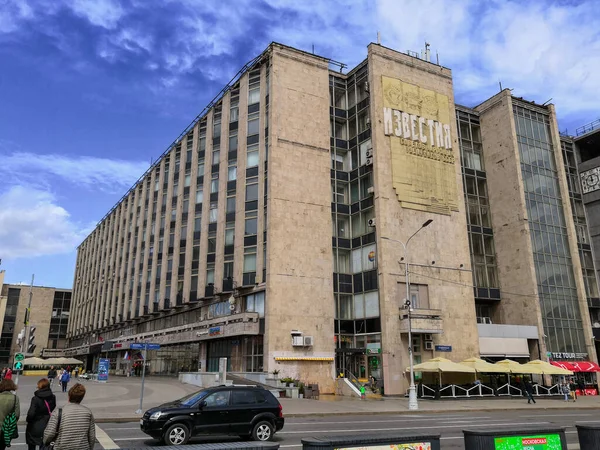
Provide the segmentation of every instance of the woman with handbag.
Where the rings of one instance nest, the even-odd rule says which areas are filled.
[[[86,407],[80,404],[84,397],[86,392],[85,387],[77,382],[68,392],[68,403],[63,407],[58,409],[52,414],[44,432],[44,445],[53,445],[54,450],[93,450],[96,438],[95,431],[95,422],[92,412]]]
[[[43,437],[44,431],[51,415],[56,406],[56,398],[51,389],[49,379],[43,378],[38,381],[37,386],[38,390],[34,393],[29,410],[27,414],[26,442],[28,446],[28,450],[36,450],[36,447],[43,448]]]
[[[0,450],[5,450],[7,446],[10,446],[11,440],[18,438],[17,422],[20,416],[20,404],[18,396],[14,393],[17,389],[17,387],[11,379],[5,379],[0,382],[0,424],[2,428],[0,432]]]

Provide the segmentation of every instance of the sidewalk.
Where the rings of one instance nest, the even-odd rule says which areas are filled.
[[[600,409],[600,397],[580,397],[577,402],[566,402],[558,397],[537,399],[537,404],[527,404],[526,398],[491,398],[464,400],[419,400],[419,411],[409,411],[407,398],[390,398],[362,400],[353,398],[322,395],[319,400],[305,399],[280,399],[286,418],[319,415],[398,414],[466,412],[481,411],[571,409]],[[87,390],[83,404],[91,409],[97,422],[135,422],[141,417],[134,412],[139,408],[141,379],[137,378],[111,377],[108,383],[101,383],[90,381],[82,381]],[[173,378],[149,377],[145,383],[143,410],[180,398],[197,390],[196,386],[184,384]],[[24,421],[38,377],[22,377],[20,379],[18,394],[21,402],[21,418],[20,422]],[[59,406],[65,405],[68,397],[55,385],[54,390]],[[70,388],[76,380],[72,380]]]

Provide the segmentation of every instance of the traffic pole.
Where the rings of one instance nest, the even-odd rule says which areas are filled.
[[[20,353],[24,354],[26,352],[29,338],[29,326],[31,306],[33,293],[32,291],[33,287],[34,279],[35,275],[33,273],[32,278],[30,286],[29,294],[28,307],[25,312],[24,325],[24,334],[21,340],[20,349]],[[16,370],[15,380],[15,384],[18,385],[19,381],[19,375],[20,371]],[[15,366],[15,362],[13,358],[13,365],[12,370],[14,371]]]
[[[140,402],[139,409],[135,412],[138,414],[142,414],[143,412],[142,408],[143,404],[144,389],[145,377],[146,362],[147,354],[148,343],[144,343],[143,354],[143,363],[142,376],[141,387]]]

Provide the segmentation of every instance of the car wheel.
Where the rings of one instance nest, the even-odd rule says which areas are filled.
[[[273,438],[274,430],[272,423],[265,421],[260,421],[255,425],[253,429],[252,436],[253,440],[258,441],[268,441]]]
[[[175,424],[168,428],[164,436],[164,442],[168,445],[181,445],[186,444],[190,437],[190,433],[188,429],[185,425],[181,424]]]

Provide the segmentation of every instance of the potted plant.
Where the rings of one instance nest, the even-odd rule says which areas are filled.
[[[278,379],[278,376],[280,372],[280,371],[276,369],[271,372],[275,379]]]
[[[286,385],[288,387],[290,387],[291,383],[292,385],[294,381],[291,377],[284,377],[283,379],[282,377],[280,381]]]
[[[299,382],[299,390],[298,394],[300,399],[304,398],[304,392],[305,394],[304,387],[304,383],[300,382]]]

